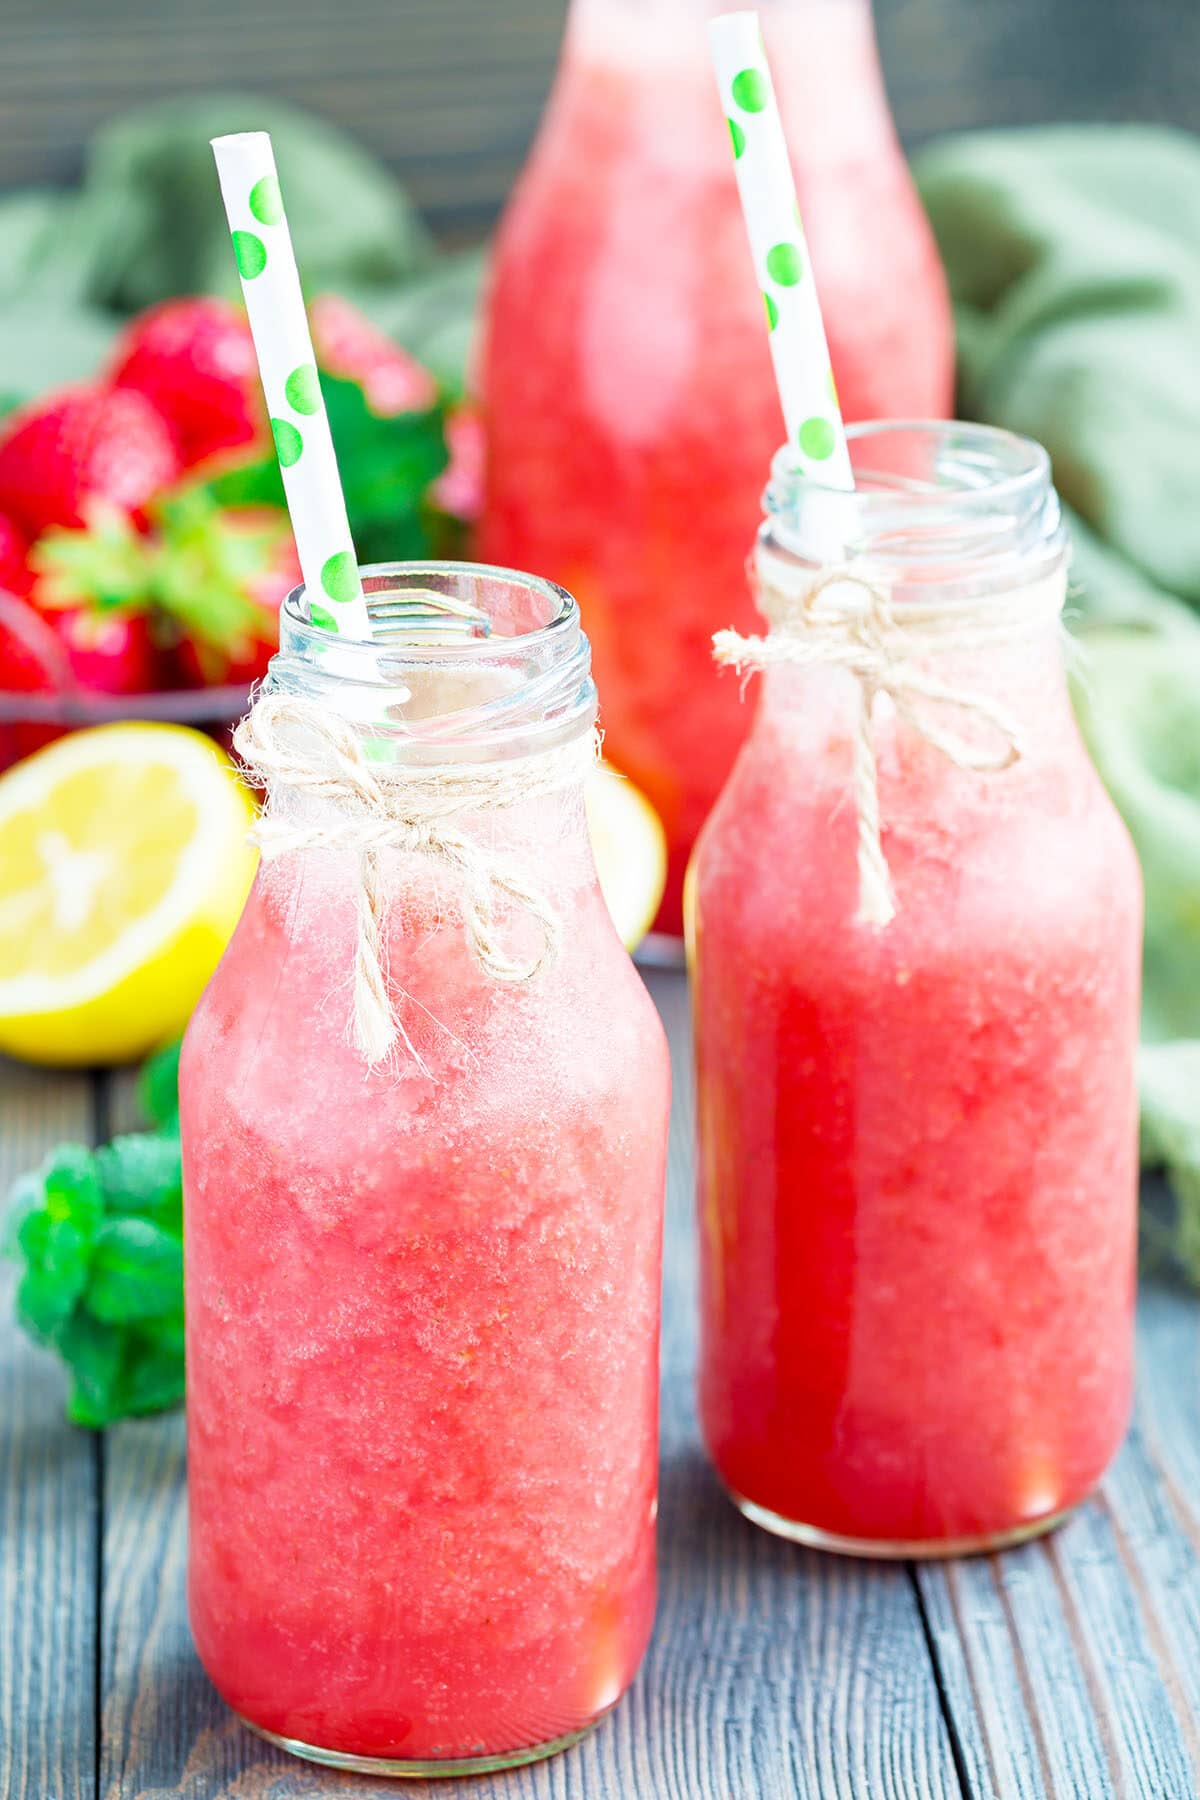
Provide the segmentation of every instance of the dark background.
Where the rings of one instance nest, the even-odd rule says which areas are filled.
[[[488,226],[522,161],[550,82],[565,13],[565,0],[0,0],[0,188],[76,177],[83,143],[96,125],[137,99],[221,87],[270,92],[318,110],[359,135],[405,178],[436,229],[448,239],[470,239]],[[876,13],[886,75],[901,134],[910,146],[935,133],[962,127],[1091,118],[1157,120],[1200,127],[1200,0],[877,0]]]

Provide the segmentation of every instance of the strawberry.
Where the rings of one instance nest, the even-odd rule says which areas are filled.
[[[314,298],[308,313],[318,366],[332,375],[357,382],[363,389],[370,410],[384,417],[410,411],[427,411],[436,404],[438,396],[436,380],[418,361],[375,326],[353,304],[338,295],[328,294]]]
[[[29,554],[34,577],[31,599],[59,640],[73,683],[88,692],[125,695],[147,692],[160,686],[161,660],[155,638],[150,589],[155,550],[122,510],[92,500],[87,505],[88,528],[81,531],[53,529],[44,534]]]
[[[33,574],[28,563],[28,544],[23,534],[11,518],[0,512],[0,591],[20,597],[26,596],[32,586]]]
[[[150,400],[175,429],[185,465],[191,466],[218,452],[253,442],[262,432],[262,406],[253,341],[242,310],[219,298],[199,297],[166,301],[136,317],[119,341],[109,377],[114,387],[137,391]]]
[[[51,627],[30,603],[0,591],[0,770],[63,734],[53,725],[19,718],[21,704],[19,696],[51,695],[71,684],[66,656]]]
[[[278,640],[278,603],[300,576],[285,513],[273,508],[221,508],[203,488],[191,488],[162,499],[153,510],[151,534],[143,536],[119,510],[92,506],[86,531],[48,531],[31,553],[37,576],[34,604],[63,621],[64,643],[81,683],[108,691],[128,691],[113,683],[152,684],[157,673],[155,642],[172,648],[175,673],[192,685],[248,683],[262,674]],[[98,627],[116,622],[125,627],[123,638]]]
[[[72,676],[79,687],[89,692],[116,695],[142,694],[157,689],[161,662],[148,615],[115,610],[102,612],[83,606],[50,613],[48,619],[63,645]]]
[[[210,523],[207,546],[208,565],[201,597],[228,590],[250,604],[231,636],[216,613],[210,616],[208,634],[201,616],[192,617],[189,635],[181,640],[176,652],[176,665],[186,686],[249,685],[265,675],[268,662],[278,647],[280,606],[289,591],[303,579],[292,536],[284,516],[272,508],[226,508]],[[223,635],[214,639],[214,630],[222,630]]]
[[[148,501],[177,480],[182,465],[171,428],[147,398],[133,390],[106,390],[82,385],[47,397],[14,414],[0,437],[0,505],[32,539],[50,526],[81,526],[88,501],[98,499],[138,516]]]
[[[430,498],[445,512],[468,523],[474,522],[482,512],[485,447],[484,425],[480,413],[469,405],[462,405],[451,411],[445,420],[445,434],[451,462],[430,487]]]

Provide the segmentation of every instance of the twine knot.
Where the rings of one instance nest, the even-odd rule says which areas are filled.
[[[745,674],[776,664],[843,667],[859,685],[852,775],[857,816],[858,922],[884,928],[896,917],[895,896],[882,839],[873,721],[876,698],[885,693],[908,726],[957,768],[990,773],[1009,769],[1024,753],[1019,727],[1004,708],[986,696],[943,683],[913,659],[918,652],[950,651],[1013,639],[1056,617],[1061,606],[1061,583],[1043,582],[1024,591],[1002,614],[993,597],[937,606],[906,606],[899,621],[887,593],[851,569],[833,568],[817,579],[797,586],[766,570],[761,556],[758,572],[760,610],[778,630],[765,638],[720,630],[713,639],[715,661]],[[983,741],[951,728],[946,718],[956,714],[966,727],[984,727]]]
[[[385,934],[386,902],[379,859],[388,850],[423,856],[453,873],[460,885],[465,934],[482,969],[499,981],[524,984],[557,958],[561,945],[562,921],[544,894],[459,824],[462,815],[552,793],[582,780],[598,755],[597,734],[532,756],[502,762],[423,765],[374,764],[366,755],[362,735],[350,722],[309,700],[261,693],[234,733],[234,745],[252,781],[266,789],[266,806],[250,835],[266,860],[299,850],[340,848],[358,853],[352,1040],[371,1068],[385,1060],[400,1037],[418,1065],[422,1063],[399,1018],[388,978]],[[537,925],[541,944],[528,958],[514,957],[498,936],[498,914],[506,904]],[[338,811],[309,822],[278,814],[275,795],[282,788],[335,804]]]

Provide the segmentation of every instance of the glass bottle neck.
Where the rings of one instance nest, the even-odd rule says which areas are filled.
[[[356,642],[318,630],[310,622],[304,588],[288,596],[281,615],[280,651],[271,661],[263,693],[311,705],[361,729],[369,762],[377,766],[484,765],[575,751],[593,729],[597,699],[590,672],[590,649],[572,596],[550,583],[485,564],[375,564],[360,571],[374,628],[371,642]]]
[[[690,167],[694,177],[713,168],[728,175],[728,141],[721,129],[705,23],[728,6],[728,0],[572,0],[556,102],[573,122],[594,116],[616,140],[638,133],[646,155],[671,166]],[[776,89],[793,157],[799,168],[823,167],[895,142],[880,70],[870,0],[763,0],[762,21]]]
[[[572,30],[581,20],[592,18],[606,20],[611,29],[620,23],[635,27],[655,19],[703,21],[729,9],[728,0],[571,0],[569,18]],[[825,15],[871,14],[871,0],[759,0],[758,8],[768,31],[781,17],[789,15],[825,23]]]
[[[825,709],[831,697],[840,707],[852,687],[928,739],[957,741],[965,724],[969,737],[1026,736],[1049,743],[1070,727],[1061,617],[1066,588],[1066,543],[1047,456],[1037,444],[991,428],[936,421],[860,423],[847,431],[856,486],[852,492],[836,491],[797,473],[787,449],[775,457],[755,559],[756,594],[772,640],[760,655],[768,670],[768,707]]]
[[[850,570],[825,571],[804,594],[805,573],[789,563],[783,590],[771,586],[774,556],[759,545],[759,605],[769,616],[763,692],[755,736],[805,758],[823,758],[832,747],[854,743],[865,706],[877,754],[894,773],[928,752],[946,780],[970,793],[975,780],[1016,766],[1004,789],[1011,797],[1058,766],[1065,781],[1084,767],[1066,676],[1066,640],[1060,616],[1066,587],[1066,559],[1014,590],[997,587],[952,601],[939,589],[878,587]]]
[[[965,604],[982,595],[1014,593],[1054,574],[1064,564],[1066,541],[1060,505],[1052,484],[1049,458],[1042,446],[1004,430],[954,421],[862,421],[846,430],[855,487],[847,493],[800,473],[787,445],[775,455],[764,500],[765,520],[759,539],[767,554],[793,565],[792,585],[809,585],[833,567],[889,594],[917,598],[924,604]]]

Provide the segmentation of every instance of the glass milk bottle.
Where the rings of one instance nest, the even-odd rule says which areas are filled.
[[[711,632],[727,623],[754,628],[742,565],[756,521],[763,472],[779,440],[779,407],[738,204],[729,140],[710,61],[705,23],[727,0],[573,0],[559,74],[539,137],[498,233],[481,370],[490,444],[481,554],[562,581],[579,598],[604,702],[607,754],[651,796],[669,834],[670,866],[659,929],[679,933],[682,877],[693,841],[728,772],[747,723],[733,683],[714,684],[709,664]],[[950,409],[953,339],[942,271],[895,134],[880,73],[869,0],[762,0],[762,20],[846,417],[933,417]]]
[[[572,1742],[616,1701],[638,1668],[653,1618],[660,1234],[670,1078],[664,1036],[649,997],[613,930],[597,885],[584,819],[583,782],[593,762],[594,689],[575,602],[552,585],[488,567],[393,565],[364,572],[377,641],[355,644],[312,629],[302,588],[284,606],[280,650],[238,745],[271,794],[260,834],[265,856],[243,920],[188,1030],[181,1071],[186,1233],[191,1622],[202,1661],[225,1699],[252,1727],[292,1751],[337,1766],[400,1774],[469,1772],[529,1761]]]
[[[849,430],[858,491],[846,496],[796,478],[776,459],[754,569],[766,638],[719,637],[719,658],[765,677],[753,730],[696,851],[691,929],[698,1092],[703,1331],[700,1405],[707,1446],[723,1482],[747,1516],[786,1537],[859,1554],[913,1556],[998,1546],[1049,1527],[1093,1488],[1120,1443],[1130,1405],[1137,1131],[1134,1064],[1138,1021],[1142,887],[1130,841],[1081,744],[1068,699],[1061,618],[1067,551],[1043,450],[981,426],[869,424]]]

